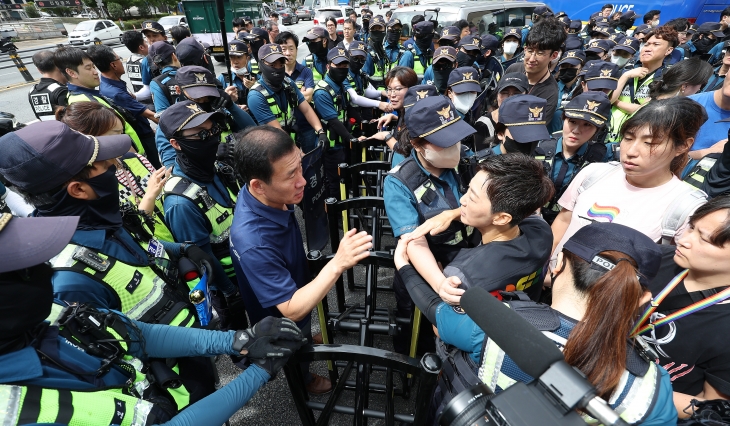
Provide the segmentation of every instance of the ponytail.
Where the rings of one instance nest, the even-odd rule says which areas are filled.
[[[565,249],[562,254],[570,261],[575,287],[588,298],[585,316],[573,329],[568,338],[563,352],[567,363],[580,369],[596,388],[599,396],[607,400],[616,388],[626,367],[628,336],[639,313],[640,299],[644,291],[638,279],[635,261],[623,253],[615,251],[602,252],[600,256],[613,262],[616,266],[606,273],[591,268],[590,264]]]
[[[58,121],[62,121],[66,114],[68,106],[60,106],[56,108],[55,113],[55,119]]]

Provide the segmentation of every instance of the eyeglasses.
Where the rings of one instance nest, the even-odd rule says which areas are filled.
[[[189,135],[181,135],[177,137],[178,139],[189,140],[205,140],[213,137],[222,133],[222,128],[220,124],[214,123],[210,129],[204,129],[197,133]]]
[[[538,57],[543,58],[550,55],[552,51],[537,50],[529,49],[529,48],[524,50],[524,53],[526,57],[532,56],[535,55]]]
[[[387,94],[394,94],[401,91],[407,89],[404,87],[399,87],[395,88],[388,88],[385,90]]]

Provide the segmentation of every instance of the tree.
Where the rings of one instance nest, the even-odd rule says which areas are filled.
[[[122,17],[124,13],[124,11],[121,5],[117,3],[111,2],[107,4],[107,10],[113,19],[116,20]]]
[[[29,18],[38,18],[41,16],[39,11],[36,9],[35,5],[31,3],[32,4],[28,4],[24,7],[25,11]]]

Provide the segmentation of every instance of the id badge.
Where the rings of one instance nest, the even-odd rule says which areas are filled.
[[[148,245],[148,249],[147,250],[150,255],[155,258],[159,258],[163,257],[164,253],[164,246],[159,241],[155,239],[151,239]]]

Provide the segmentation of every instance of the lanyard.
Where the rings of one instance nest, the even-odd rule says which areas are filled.
[[[631,332],[632,337],[646,332],[684,317],[730,298],[730,287],[724,290],[704,299],[683,308],[652,323],[650,322],[645,325],[643,325],[666,297],[677,285],[685,279],[689,271],[687,268],[679,274],[652,300],[642,316],[638,320]]]

